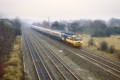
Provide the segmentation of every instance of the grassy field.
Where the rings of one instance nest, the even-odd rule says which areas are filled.
[[[120,50],[120,35],[111,35],[111,37],[92,37],[89,35],[81,35],[83,36],[83,40],[84,44],[83,43],[83,48],[85,48],[92,51],[105,57],[111,58],[111,59],[115,60],[120,61],[120,59],[117,58],[115,53],[113,54],[112,54],[105,52],[101,51],[97,49],[102,41],[106,41],[108,44],[108,46],[114,46],[116,50]],[[88,46],[88,43],[91,38],[94,40],[95,46]],[[119,54],[120,54],[120,53],[119,52]]]

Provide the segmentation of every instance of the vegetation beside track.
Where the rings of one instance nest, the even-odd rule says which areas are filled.
[[[8,80],[22,80],[23,76],[23,72],[22,68],[23,70],[22,64],[22,60],[21,47],[21,37],[19,36],[17,36],[14,43],[12,51],[10,54],[8,59],[5,63],[6,67],[4,68],[5,72],[4,77],[3,75],[3,79]]]
[[[20,20],[19,22],[19,18],[18,20],[17,18],[12,20],[6,19],[0,19],[0,80],[5,80],[7,79],[3,79],[3,75],[6,75],[4,74],[8,72],[4,69],[9,65],[7,63],[6,65],[8,58],[9,60],[10,56],[12,57],[11,53],[13,52],[14,42],[16,38],[16,36],[20,35],[21,31],[20,29],[21,25]],[[13,69],[14,71],[14,68]]]
[[[89,50],[94,52],[95,53],[100,54],[102,56],[110,58],[114,60],[120,61],[120,41],[119,43],[120,39],[120,35],[112,35],[109,37],[92,37],[89,35],[83,35],[83,43],[84,41],[83,47]],[[106,44],[101,44],[104,43]]]

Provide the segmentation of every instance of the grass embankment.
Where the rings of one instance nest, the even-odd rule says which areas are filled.
[[[95,53],[100,54],[102,56],[110,58],[114,60],[120,61],[120,35],[111,35],[111,37],[90,37],[90,35],[83,35],[83,40],[84,42],[83,47],[89,50],[94,52]],[[107,52],[99,50],[98,48],[100,47],[101,42],[102,42],[105,41],[107,44],[109,49],[111,45],[112,46],[114,46],[112,47],[116,50],[112,53],[111,54],[108,50]],[[89,46],[89,44],[88,43],[91,38],[93,39],[94,45],[95,46]]]
[[[22,65],[22,60],[21,47],[21,37],[19,36],[17,36],[14,43],[12,52],[10,53],[10,57],[9,58],[5,63],[6,67],[4,68],[5,72],[5,76],[4,74],[3,79],[8,80],[22,80],[23,76],[23,72],[22,68],[23,70]]]

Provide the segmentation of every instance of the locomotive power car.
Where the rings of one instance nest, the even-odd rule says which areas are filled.
[[[32,28],[33,29],[38,31],[46,35],[54,38],[58,40],[60,40],[71,45],[75,47],[82,47],[83,41],[82,42],[82,37],[78,34],[76,34],[68,32],[59,31],[46,28],[40,27],[33,25]]]

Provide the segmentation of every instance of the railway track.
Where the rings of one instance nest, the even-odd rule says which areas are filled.
[[[31,40],[33,41],[36,46],[37,44],[39,45],[35,48],[38,48],[42,50],[49,59],[54,66],[55,66],[56,70],[58,70],[59,73],[60,71],[60,73],[63,77],[64,79],[61,80],[81,80],[79,76],[79,78],[77,77],[76,76],[70,69],[66,67],[62,61],[58,58],[56,58],[58,57],[54,55],[54,53],[41,42],[39,40],[39,43],[37,39],[33,37],[34,38],[31,37]],[[36,39],[34,40],[32,40],[32,39]],[[32,34],[31,33],[31,35],[32,35]],[[29,37],[30,37],[30,36],[29,35]]]
[[[63,47],[67,45],[62,44],[57,41],[47,37],[43,36],[41,36],[45,38],[44,39],[49,41],[50,43],[51,41],[51,44],[61,49],[63,49],[63,48],[67,50],[68,51],[72,52],[74,54],[80,56],[78,57],[85,56],[83,57],[88,58],[86,59],[95,65],[106,71],[116,77],[117,77],[118,80],[120,79],[120,66],[119,62],[115,62],[111,60],[100,56],[93,53],[93,55],[91,52],[87,51],[84,49],[75,49],[74,47],[74,49],[71,47],[66,46],[68,47]],[[34,31],[34,34],[37,34],[39,36],[38,34],[40,34]]]
[[[35,69],[36,74],[38,78],[38,80],[53,80],[50,75],[45,66],[38,54],[38,53],[35,48],[35,46],[34,48],[28,37],[27,36],[27,32],[25,35],[25,31],[23,34],[25,39],[25,41],[27,45],[29,52],[30,55]]]
[[[32,55],[32,52],[29,46],[28,45],[28,41],[27,43],[26,40],[25,36],[24,36],[26,44],[27,44],[26,46],[27,46],[29,52],[27,53],[29,53],[33,63],[36,75],[37,75],[37,79],[41,79],[39,74],[37,73],[39,73],[37,69],[37,67]],[[24,33],[24,35],[25,35],[25,34]]]
[[[37,78],[38,79],[37,75],[35,71],[35,66],[34,68],[33,62],[30,55],[28,54],[30,54],[28,49],[27,46],[27,45],[23,36],[22,34],[22,41],[21,39],[22,43],[21,45],[22,45],[23,61],[24,75],[24,80],[35,80]]]
[[[98,59],[104,60],[102,62],[108,62],[107,65],[110,65],[114,67],[120,71],[120,63],[116,61],[113,61],[114,60],[108,59],[108,58],[105,58],[92,52],[85,49],[81,49],[81,51],[82,51],[86,53],[91,56],[92,55],[94,58],[98,58]],[[111,64],[112,64],[112,65]]]

